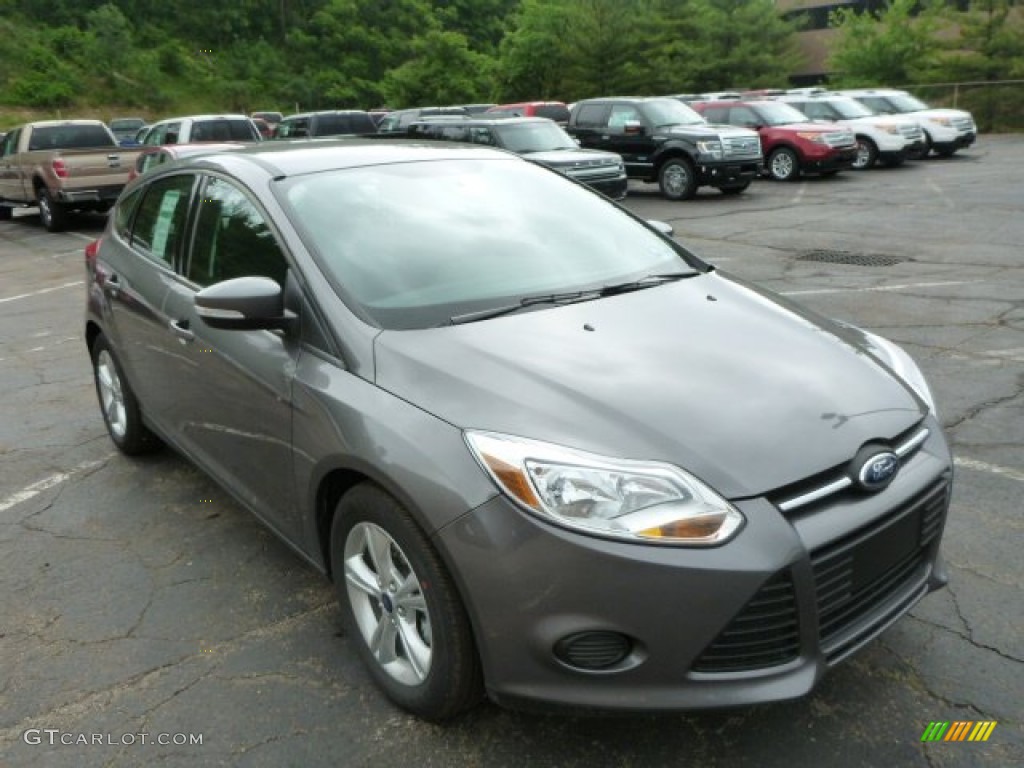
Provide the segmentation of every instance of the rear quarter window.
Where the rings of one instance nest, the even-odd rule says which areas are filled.
[[[535,115],[541,117],[547,118],[557,122],[565,123],[569,120],[570,113],[567,107],[563,105],[540,105],[535,110]]]
[[[368,114],[352,114],[348,115],[324,115],[316,118],[314,136],[326,136],[347,134],[376,133],[376,127]]]
[[[248,119],[220,119],[199,121],[193,124],[189,141],[254,141],[259,140],[258,132]]]
[[[577,112],[576,125],[582,127],[600,127],[605,125],[610,108],[608,104],[587,104],[579,107]]]

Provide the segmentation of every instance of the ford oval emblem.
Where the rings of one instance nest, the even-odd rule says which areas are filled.
[[[859,470],[858,479],[862,487],[867,490],[874,491],[880,490],[885,487],[893,480],[899,469],[899,457],[894,453],[888,451],[874,454],[865,461]]]

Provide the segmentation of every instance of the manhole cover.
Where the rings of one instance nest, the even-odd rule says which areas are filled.
[[[877,254],[871,254],[840,250],[809,250],[798,256],[796,260],[831,263],[836,264],[878,267],[891,266],[906,261],[906,258]]]

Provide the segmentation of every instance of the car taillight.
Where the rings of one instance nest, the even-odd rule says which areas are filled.
[[[68,171],[64,160],[60,158],[57,158],[52,161],[52,168],[55,175],[59,178],[68,178]]]
[[[89,271],[94,271],[95,269],[99,248],[101,244],[102,238],[98,238],[90,243],[84,248],[86,265]]]

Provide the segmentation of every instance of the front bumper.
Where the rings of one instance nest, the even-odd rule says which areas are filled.
[[[758,175],[763,159],[759,158],[738,162],[731,162],[713,165],[703,164],[698,166],[699,182],[700,186],[709,186],[720,187],[752,182]]]
[[[583,183],[595,190],[614,200],[622,200],[627,196],[628,180],[624,172],[612,178],[598,179],[578,179]]]
[[[939,542],[949,502],[952,460],[936,425],[926,443],[905,463],[894,482],[881,494],[838,496],[786,516],[766,497],[734,502],[747,519],[746,527],[727,545],[711,549],[647,546],[588,537],[545,523],[498,496],[438,533],[437,542],[451,564],[473,622],[489,695],[501,704],[524,707],[649,711],[735,706],[794,698],[808,693],[829,667],[846,658],[893,623],[927,593],[944,585],[947,578],[939,556]],[[584,669],[555,654],[566,638],[597,632],[629,638],[631,646],[627,656],[604,669]]]
[[[857,149],[855,145],[845,149],[832,150],[826,155],[814,157],[810,156],[806,157],[801,165],[801,170],[805,172],[830,172],[850,169],[857,158]]]

